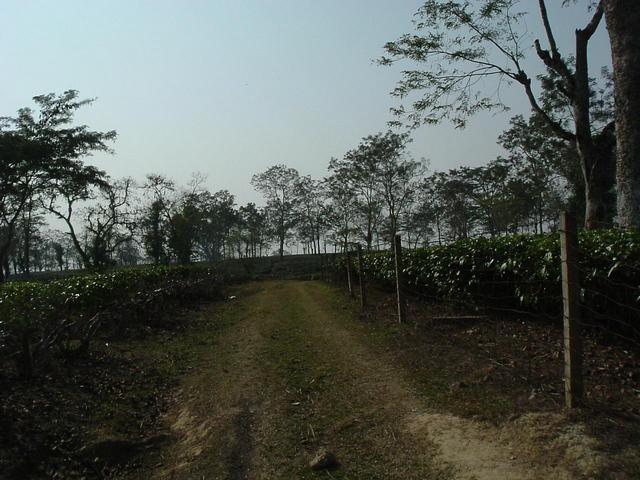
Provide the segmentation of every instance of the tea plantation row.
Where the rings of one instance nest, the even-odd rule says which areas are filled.
[[[413,250],[403,250],[403,267],[407,292],[433,299],[444,299],[470,304],[548,314],[560,319],[562,303],[560,249],[559,234],[521,235],[472,238],[445,245]],[[623,330],[637,330],[640,326],[640,233],[615,230],[583,231],[579,233],[579,261],[582,287],[581,294],[586,319],[590,319],[612,328],[619,327]],[[363,262],[365,278],[388,284],[394,281],[393,255],[389,252],[364,254]]]
[[[75,276],[48,282],[13,282],[0,285],[0,363],[13,362],[22,376],[28,377],[33,375],[35,365],[57,351],[87,350],[90,342],[99,328],[110,331],[127,329],[138,323],[148,323],[159,317],[169,303],[174,304],[209,293],[213,287],[214,273],[208,265],[187,266],[152,266]]]

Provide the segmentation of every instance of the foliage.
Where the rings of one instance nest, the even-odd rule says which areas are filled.
[[[562,55],[558,48],[544,0],[537,2],[548,48],[544,48],[539,39],[534,40],[535,51],[546,71],[545,75],[538,75],[543,94],[535,93],[534,77],[527,72],[524,61],[528,38],[524,8],[525,3],[518,0],[427,0],[415,15],[414,33],[402,35],[399,39],[384,45],[387,55],[378,61],[385,66],[400,61],[408,62],[411,69],[402,71],[403,78],[392,93],[411,105],[405,109],[404,104],[392,110],[409,127],[416,128],[422,124],[436,124],[448,119],[458,128],[464,127],[468,118],[481,111],[508,107],[502,103],[500,92],[502,84],[515,84],[521,87],[533,111],[556,138],[576,146],[583,176],[585,200],[585,227],[602,228],[606,217],[605,202],[606,187],[601,180],[612,173],[612,163],[599,161],[605,147],[597,134],[598,126],[610,110],[606,94],[598,99],[588,71],[587,57],[589,41],[601,22],[603,11],[601,2],[595,9],[591,20],[584,28],[575,30],[575,56]],[[399,120],[391,123],[398,125],[403,123]]]
[[[332,159],[328,167],[332,173],[327,182],[330,199],[337,203],[341,203],[355,210],[351,215],[338,214],[337,221],[344,244],[348,243],[349,223],[354,212],[358,214],[356,219],[362,230],[362,236],[366,242],[367,249],[371,251],[374,233],[380,234],[379,226],[382,220],[382,211],[386,208],[386,237],[391,240],[398,230],[403,216],[407,214],[409,208],[415,200],[419,179],[425,171],[425,163],[412,160],[406,151],[407,145],[410,141],[408,134],[400,134],[390,131],[364,137],[357,148],[347,152],[342,160]]]
[[[285,241],[296,224],[298,219],[297,210],[299,200],[299,192],[300,176],[298,170],[279,164],[271,167],[265,171],[252,177],[251,183],[257,190],[263,194],[266,200],[266,211],[272,231],[279,243],[279,256],[283,257]]]
[[[165,222],[163,222],[163,206],[161,200],[154,200],[146,208],[143,214],[141,225],[143,232],[142,237],[145,253],[152,259],[155,264],[159,264],[166,257],[165,248],[165,240],[162,230]]]
[[[10,282],[0,286],[0,358],[13,357],[24,376],[31,375],[33,357],[60,345],[63,341],[78,340],[88,343],[96,327],[97,314],[125,310],[129,319],[135,319],[134,311],[136,306],[148,317],[150,303],[161,305],[162,298],[186,292],[198,282],[211,277],[213,272],[208,266],[153,266],[124,269],[111,272],[76,276],[48,282]]]
[[[543,234],[469,238],[447,245],[403,251],[403,263],[409,289],[421,295],[501,308],[519,309],[536,312],[559,314],[561,306],[560,248],[558,234]],[[606,313],[603,309],[612,307],[605,300],[619,304],[625,302],[631,307],[639,307],[640,297],[630,296],[630,292],[637,292],[640,284],[640,233],[634,231],[594,230],[579,232],[579,244],[582,255],[580,259],[584,304],[602,314]],[[393,257],[389,251],[364,255],[365,276],[378,281],[391,282],[394,277]]]
[[[27,206],[30,210],[36,200],[53,208],[56,197],[63,196],[67,199],[81,195],[91,181],[103,179],[104,174],[92,167],[85,166],[80,158],[97,151],[110,151],[107,144],[116,137],[115,131],[104,132],[92,131],[85,125],[73,125],[75,112],[80,108],[92,103],[92,99],[78,100],[78,91],[70,90],[60,95],[51,94],[37,96],[33,99],[40,111],[36,114],[29,108],[21,108],[15,118],[5,117],[0,118],[0,163],[3,173],[0,183],[0,226],[4,227],[5,234],[0,245],[0,261],[5,261],[11,247],[17,221]],[[0,269],[0,281],[4,280]],[[60,218],[65,218],[62,214],[57,213]]]

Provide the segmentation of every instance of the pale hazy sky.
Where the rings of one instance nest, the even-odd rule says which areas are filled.
[[[397,103],[389,94],[399,77],[399,68],[380,67],[371,62],[383,54],[383,44],[411,30],[412,15],[423,2],[414,0],[43,0],[0,0],[0,115],[14,115],[19,107],[31,105],[33,95],[77,89],[82,97],[98,97],[95,104],[82,110],[77,120],[99,130],[117,130],[114,156],[98,155],[89,160],[115,177],[130,176],[141,180],[148,172],[163,173],[183,184],[195,170],[207,174],[210,190],[229,189],[241,203],[260,199],[249,184],[252,175],[280,162],[317,177],[324,176],[330,156],[340,157],[363,137],[386,129],[390,107]],[[464,164],[479,165],[494,158],[500,152],[494,141],[512,114],[529,111],[521,91],[515,86],[502,97],[514,107],[509,114],[477,116],[463,132],[445,124],[438,127],[423,127],[413,133],[412,154],[417,158],[426,157],[438,171]],[[552,21],[565,52],[573,48],[573,30],[586,22],[586,0],[578,8],[560,9],[560,0],[548,0]],[[611,61],[604,24],[593,39],[590,53],[593,72]],[[535,0],[521,0],[532,13],[527,22],[532,42],[540,32]],[[531,54],[530,72],[540,72],[539,64]]]

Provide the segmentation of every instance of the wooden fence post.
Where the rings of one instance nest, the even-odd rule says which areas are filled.
[[[404,282],[402,267],[402,255],[401,236],[396,233],[394,244],[394,254],[395,266],[396,284],[397,298],[398,318],[398,322],[401,323],[405,321],[405,315],[404,294],[403,290]]]
[[[582,344],[580,328],[580,289],[578,263],[578,247],[576,221],[574,216],[568,212],[562,212],[560,216],[561,269],[562,275],[563,309],[564,341],[564,368],[565,402],[567,408],[574,408],[580,403],[583,393],[582,364]]]
[[[361,306],[363,309],[366,305],[366,297],[365,284],[364,269],[362,253],[362,248],[359,243],[357,246],[357,255],[359,274],[360,299]]]
[[[353,297],[354,295],[353,287],[351,263],[351,252],[348,250],[346,254],[346,258],[347,266],[346,264],[347,273],[348,289],[350,297]]]

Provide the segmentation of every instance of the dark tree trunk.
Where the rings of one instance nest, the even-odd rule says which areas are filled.
[[[611,122],[597,135],[593,137],[594,150],[597,161],[593,168],[592,177],[592,181],[598,183],[597,187],[601,193],[603,211],[602,216],[604,222],[602,226],[606,228],[611,228],[616,214],[616,189],[615,187],[616,167],[614,122]]]
[[[70,235],[73,244],[82,261],[84,268],[90,269],[92,266],[90,258],[85,251],[79,241],[72,226],[69,223],[70,231]]]
[[[599,160],[592,137],[589,100],[590,95],[588,73],[587,46],[592,32],[585,30],[576,30],[575,89],[573,105],[573,110],[575,121],[575,128],[576,144],[585,182],[585,228],[589,229],[602,228],[606,220],[605,216],[604,193],[601,187],[601,182],[597,175]]]
[[[1,283],[7,280],[10,276],[10,267],[9,260],[8,258],[4,258],[4,259],[1,266],[0,267],[0,276],[1,278],[0,283]]]
[[[585,229],[595,229],[605,227],[605,213],[604,204],[602,200],[603,194],[600,183],[597,179],[591,178],[589,182],[585,185]]]
[[[584,28],[575,30],[576,47],[575,52],[575,72],[571,73],[570,69],[558,51],[548,18],[544,0],[539,0],[540,10],[551,51],[543,50],[536,39],[535,45],[538,55],[548,68],[556,72],[565,81],[564,92],[571,101],[576,132],[571,133],[550,117],[537,103],[530,86],[530,80],[524,73],[520,81],[524,85],[532,107],[546,119],[549,125],[559,137],[574,144],[577,149],[583,175],[585,191],[585,227],[589,229],[601,227],[606,224],[605,211],[605,201],[603,197],[605,193],[597,174],[600,168],[598,154],[592,134],[590,112],[590,95],[588,71],[588,43],[600,24],[603,16],[602,2],[598,4],[590,21]]]
[[[618,221],[623,228],[640,227],[640,92],[638,85],[640,77],[640,1],[636,0],[604,0],[605,20],[610,39],[614,77],[615,113],[617,152],[617,199]]]
[[[11,244],[13,240],[14,232],[14,225],[13,223],[8,226],[6,233],[6,239],[0,245],[0,283],[4,283],[8,279],[9,275],[9,252],[11,248]]]
[[[32,209],[33,207],[31,203],[26,206],[27,214],[23,231],[23,270],[26,275],[29,276],[31,272],[31,265],[30,260],[31,252],[32,222]]]

